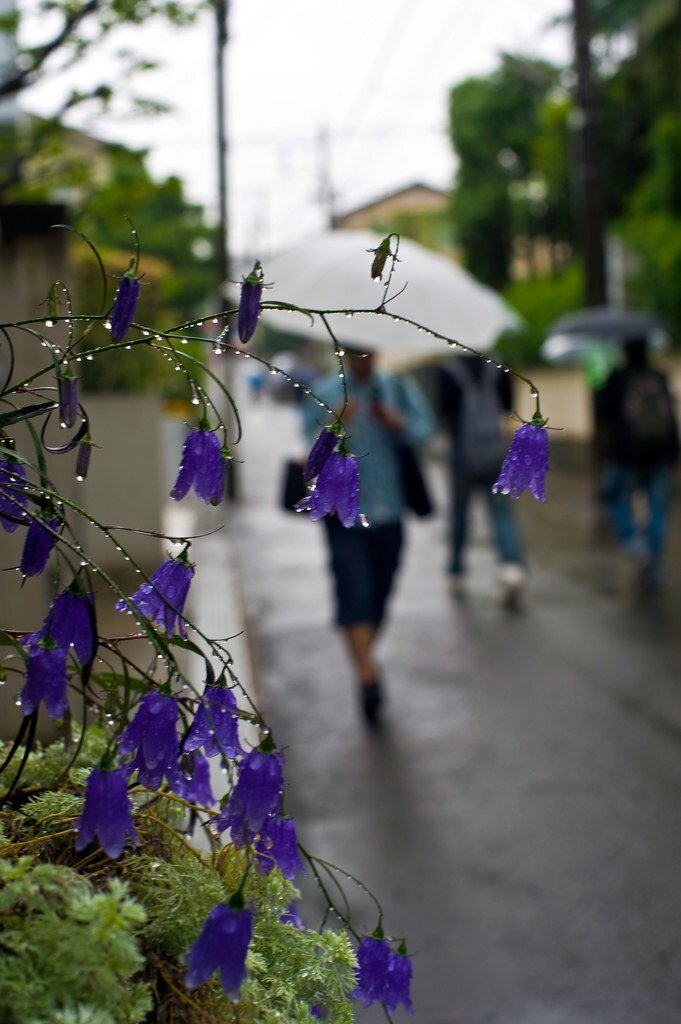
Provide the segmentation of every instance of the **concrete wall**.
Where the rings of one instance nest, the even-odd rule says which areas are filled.
[[[0,207],[0,323],[46,315],[46,308],[41,305],[55,279],[67,280],[68,270],[65,232],[51,229],[50,225],[64,220],[64,208],[48,206]],[[0,625],[10,629],[33,628],[34,624],[39,624],[48,607],[53,587],[49,574],[31,581],[22,587],[18,572],[0,572]],[[27,333],[13,332],[15,365],[14,380],[22,380],[45,365],[45,349]],[[20,719],[20,713],[14,702],[21,680],[11,672],[0,693],[0,735],[12,736]],[[19,565],[25,531],[19,529],[11,536],[0,529],[0,569]],[[25,427],[9,428],[8,433],[15,437],[18,449],[30,451],[30,437]],[[0,377],[5,380],[9,366],[9,351],[4,340],[0,338]]]
[[[89,473],[85,480],[73,485],[73,499],[97,520],[107,526],[132,527],[148,531],[161,532],[165,480],[163,446],[163,416],[161,399],[151,395],[101,394],[83,395],[83,403],[88,412],[93,443]],[[83,525],[79,530],[81,542],[94,561],[110,571],[122,566],[123,557],[100,531],[88,525]],[[144,569],[154,569],[162,554],[162,543],[158,538],[122,531],[116,534],[120,543]],[[59,479],[64,478],[68,459],[68,471],[72,478],[75,457],[74,453],[61,457]]]
[[[90,416],[93,442],[101,447],[93,450],[89,477],[82,483],[75,482],[75,452],[47,456],[48,472],[58,491],[107,525],[130,526],[158,532],[162,529],[162,514],[167,495],[168,470],[164,471],[163,419],[161,401],[153,396],[84,395],[82,400]],[[65,220],[63,209],[48,207],[0,207],[0,323],[48,315],[42,304],[53,281],[69,279],[65,232],[51,229],[50,225]],[[55,593],[70,581],[70,570],[62,568],[62,579],[56,577],[57,560],[53,557],[46,573],[22,585],[18,572],[0,571],[0,627],[24,631],[38,628]],[[76,515],[68,515],[83,546],[93,560],[121,581],[130,593],[137,580],[120,551]],[[46,349],[26,332],[12,331],[16,360],[13,381],[24,379],[48,363]],[[164,544],[158,538],[122,532],[119,540],[146,571],[153,571],[163,557]],[[19,674],[10,672],[0,692],[0,736],[12,737],[22,716],[14,701],[23,681]],[[11,535],[0,529],[0,570],[18,566],[25,534],[22,527]],[[30,435],[25,425],[9,429],[20,451],[33,453]],[[101,588],[101,607],[108,626],[116,633],[113,597]],[[51,445],[63,443],[68,432],[61,431],[54,416],[47,439]],[[0,376],[4,379],[9,363],[9,352],[0,339]],[[36,383],[54,387],[51,372]],[[44,737],[54,731],[45,719]],[[122,632],[128,624],[121,620]]]

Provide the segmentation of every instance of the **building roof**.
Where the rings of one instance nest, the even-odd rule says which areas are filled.
[[[415,182],[383,195],[335,217],[335,226],[348,228],[365,227],[372,218],[379,217],[406,210],[444,210],[448,201],[448,192],[419,182]]]

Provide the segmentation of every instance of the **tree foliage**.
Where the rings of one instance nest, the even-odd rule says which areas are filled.
[[[558,71],[547,63],[505,55],[499,68],[488,78],[470,78],[451,90],[449,111],[451,139],[460,161],[452,199],[452,212],[457,238],[466,255],[466,262],[473,273],[491,286],[501,288],[507,282],[514,221],[512,184],[528,180],[532,167],[533,145],[538,132],[540,113],[545,99],[557,82]],[[516,213],[531,215],[531,206],[516,192]]]
[[[203,8],[210,6],[211,0],[88,0],[84,3],[76,3],[71,0],[17,0],[15,12],[0,18],[0,31],[17,41],[15,59],[0,70],[0,97],[15,96],[45,77],[54,75],[70,67],[99,46],[120,26],[145,24],[155,18],[161,18],[178,27],[191,23]],[[103,80],[94,84],[85,92],[73,92],[65,103],[67,108],[88,99],[97,99],[106,105],[113,95],[113,83]],[[134,53],[121,53],[119,63],[119,80],[154,65]],[[21,44],[26,23],[38,32],[44,25],[39,43]]]
[[[175,176],[158,182],[147,171],[145,150],[135,151],[118,144],[105,143],[51,121],[32,119],[19,131],[6,129],[0,162],[5,172],[0,178],[0,197],[4,203],[50,203],[56,193],[67,198],[68,217],[88,237],[101,239],[101,253],[117,275],[125,273],[134,250],[133,224],[145,250],[141,269],[145,301],[151,319],[161,328],[191,320],[218,289],[214,256],[217,229],[206,224],[203,208],[187,201],[181,181]],[[148,353],[139,350],[124,360],[101,362],[86,366],[87,388],[136,390],[151,385],[171,392],[176,383],[171,367],[160,369]],[[74,264],[73,298],[77,303],[92,304],[102,290],[97,263],[75,237],[70,254]],[[113,298],[117,282],[115,277],[109,278],[109,301]]]
[[[681,75],[681,0],[590,0],[596,100],[595,122],[600,138],[600,156],[605,220],[608,234],[619,236],[634,256],[639,269],[628,283],[628,300],[667,319],[673,331],[681,334],[681,309],[677,300],[681,227]],[[551,250],[566,253],[576,250],[577,226],[575,172],[577,113],[568,71],[504,55],[497,70],[485,78],[471,78],[452,89],[450,97],[451,140],[460,162],[451,203],[453,226],[469,267],[479,278],[501,289],[510,279],[513,238],[543,237]],[[537,342],[555,314],[555,303],[547,301],[543,318],[533,311],[531,331]],[[571,293],[561,287],[565,266],[561,258],[547,270],[557,276],[554,296]]]

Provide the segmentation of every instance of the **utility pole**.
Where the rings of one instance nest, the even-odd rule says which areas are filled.
[[[577,155],[576,166],[578,209],[581,249],[584,261],[585,277],[585,302],[586,306],[601,305],[606,302],[606,280],[602,175],[601,170],[598,108],[591,61],[590,38],[589,0],[573,0],[574,62],[576,77],[577,135]]]
[[[226,56],[228,37],[229,0],[215,0],[216,24],[216,94],[218,181],[219,238],[216,264],[219,281],[218,285],[221,301],[226,300],[225,289],[230,273],[228,194],[227,165],[227,135],[225,94],[226,90]]]
[[[318,132],[316,145],[317,155],[318,201],[325,216],[327,227],[334,228],[336,221],[336,194],[333,187],[332,176],[332,161],[331,136],[327,125],[323,125]]]
[[[216,30],[216,129],[218,172],[218,237],[216,265],[219,300],[224,309],[233,305],[234,296],[229,284],[231,273],[227,161],[228,156],[226,102],[226,65],[228,34],[229,0],[215,0]],[[226,496],[231,502],[239,499],[239,480],[236,470],[236,463],[232,462],[227,476]],[[215,371],[224,384],[231,390],[234,367],[225,362],[224,355]],[[222,412],[229,432],[236,429],[233,410],[229,406]],[[235,318],[230,317],[229,328],[231,332],[235,329]]]

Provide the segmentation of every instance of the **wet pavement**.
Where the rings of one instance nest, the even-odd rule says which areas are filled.
[[[664,596],[641,608],[623,596],[620,558],[595,527],[588,478],[552,470],[546,507],[523,498],[518,505],[532,568],[525,609],[513,615],[500,606],[484,520],[477,523],[470,557],[469,588],[464,600],[450,597],[444,572],[444,481],[436,465],[430,468],[441,511],[431,521],[410,523],[408,547],[380,654],[388,695],[383,733],[368,733],[360,719],[346,655],[331,623],[331,603],[321,528],[276,506],[283,458],[304,453],[293,408],[264,401],[243,409],[246,437],[241,447],[240,504],[229,510],[229,543],[236,561],[251,659],[245,666],[287,759],[288,803],[306,848],[362,879],[382,900],[386,933],[406,936],[414,964],[414,1020],[421,1024],[679,1024],[681,1012],[681,560],[678,509],[670,565],[678,570]],[[357,931],[371,932],[378,921],[371,900],[347,881]],[[308,877],[308,919],[317,924],[326,904]],[[381,1010],[358,1008],[358,1021],[385,1020]]]

